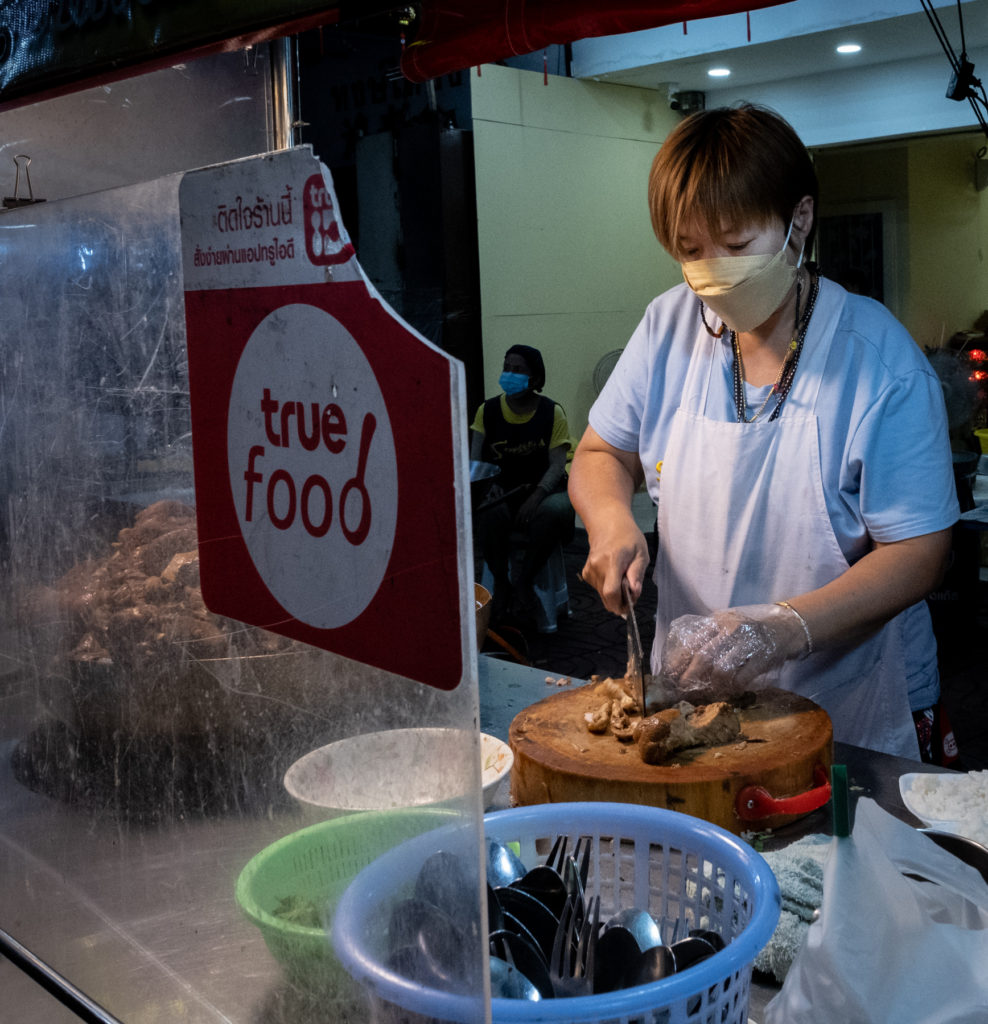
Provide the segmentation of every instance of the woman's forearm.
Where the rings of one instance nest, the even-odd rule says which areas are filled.
[[[876,544],[875,548],[834,580],[820,588],[800,595],[772,595],[772,601],[786,600],[805,620],[812,636],[814,649],[861,638],[874,632],[901,611],[922,599],[935,588],[942,576],[951,544],[951,531],[947,529],[889,544]]]
[[[631,500],[640,479],[641,470],[636,455],[619,451],[606,443],[588,427],[575,452],[571,467],[569,489],[571,500],[592,538],[596,523],[604,524],[612,520],[615,515],[631,517]]]
[[[569,488],[570,498],[587,531],[590,551],[583,573],[584,580],[598,590],[605,607],[619,615],[624,607],[620,581],[627,576],[635,598],[640,592],[648,562],[647,544],[632,514],[631,501],[642,474],[637,454],[616,450],[588,428],[578,447],[571,467]]]

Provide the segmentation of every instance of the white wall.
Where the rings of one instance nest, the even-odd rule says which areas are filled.
[[[582,434],[593,397],[592,372],[601,355],[624,346],[651,298],[681,278],[677,265],[661,250],[650,228],[646,192],[648,171],[659,144],[678,119],[655,91],[551,77],[546,87],[540,74],[485,64],[481,76],[472,79],[483,338],[487,394],[494,394],[505,350],[513,343],[531,344],[543,352],[548,371],[545,393],[565,406],[575,438]]]

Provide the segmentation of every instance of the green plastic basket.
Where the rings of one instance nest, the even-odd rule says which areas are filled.
[[[244,913],[259,929],[268,948],[294,985],[311,992],[344,996],[352,992],[352,982],[336,960],[328,936],[337,902],[354,877],[373,860],[401,842],[455,819],[453,812],[434,809],[403,809],[390,811],[358,813],[318,823],[280,839],[254,856],[242,870],[235,887],[236,901]],[[275,912],[286,901],[311,908],[323,921],[318,927],[297,922]]]

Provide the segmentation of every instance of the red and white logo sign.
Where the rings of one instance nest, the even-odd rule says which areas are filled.
[[[398,510],[395,447],[386,402],[370,365],[354,337],[328,313],[306,303],[282,306],[263,319],[249,337],[234,375],[227,432],[228,469],[239,526],[253,563],[278,602],[297,620],[319,629],[333,629],[354,620],[370,604],[385,575],[392,551]]]
[[[211,610],[444,689],[456,687],[465,667],[464,623],[473,613],[472,583],[463,579],[458,523],[466,514],[467,487],[457,487],[463,385],[460,367],[402,323],[368,287],[338,216],[330,180],[306,151],[295,150],[187,174],[180,186],[199,549],[203,596]]]
[[[354,250],[340,230],[338,215],[332,192],[326,188],[322,174],[314,174],[306,181],[303,192],[303,208],[305,224],[306,251],[311,264],[318,266],[328,266],[344,262],[354,255]]]

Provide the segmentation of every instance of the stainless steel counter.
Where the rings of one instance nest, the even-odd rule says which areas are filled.
[[[365,1019],[359,1010],[314,1003],[287,984],[256,928],[241,915],[233,896],[237,874],[254,853],[305,823],[291,803],[264,793],[226,813],[182,814],[149,823],[130,820],[113,806],[75,806],[25,785],[14,770],[18,746],[34,723],[25,695],[9,689],[0,691],[0,926],[126,1024],[289,1024],[340,1023]],[[509,723],[518,711],[556,690],[544,672],[482,657],[480,669],[481,729],[506,739]],[[898,799],[897,778],[904,771],[917,769],[917,764],[838,745],[837,759],[847,765],[853,799],[866,794],[902,819],[915,823]],[[0,957],[1,1019],[69,1024],[77,1019],[9,962]],[[829,832],[829,814],[823,809],[775,836],[771,842],[781,845],[807,832]],[[751,1008],[755,1020],[774,990],[757,984]]]

